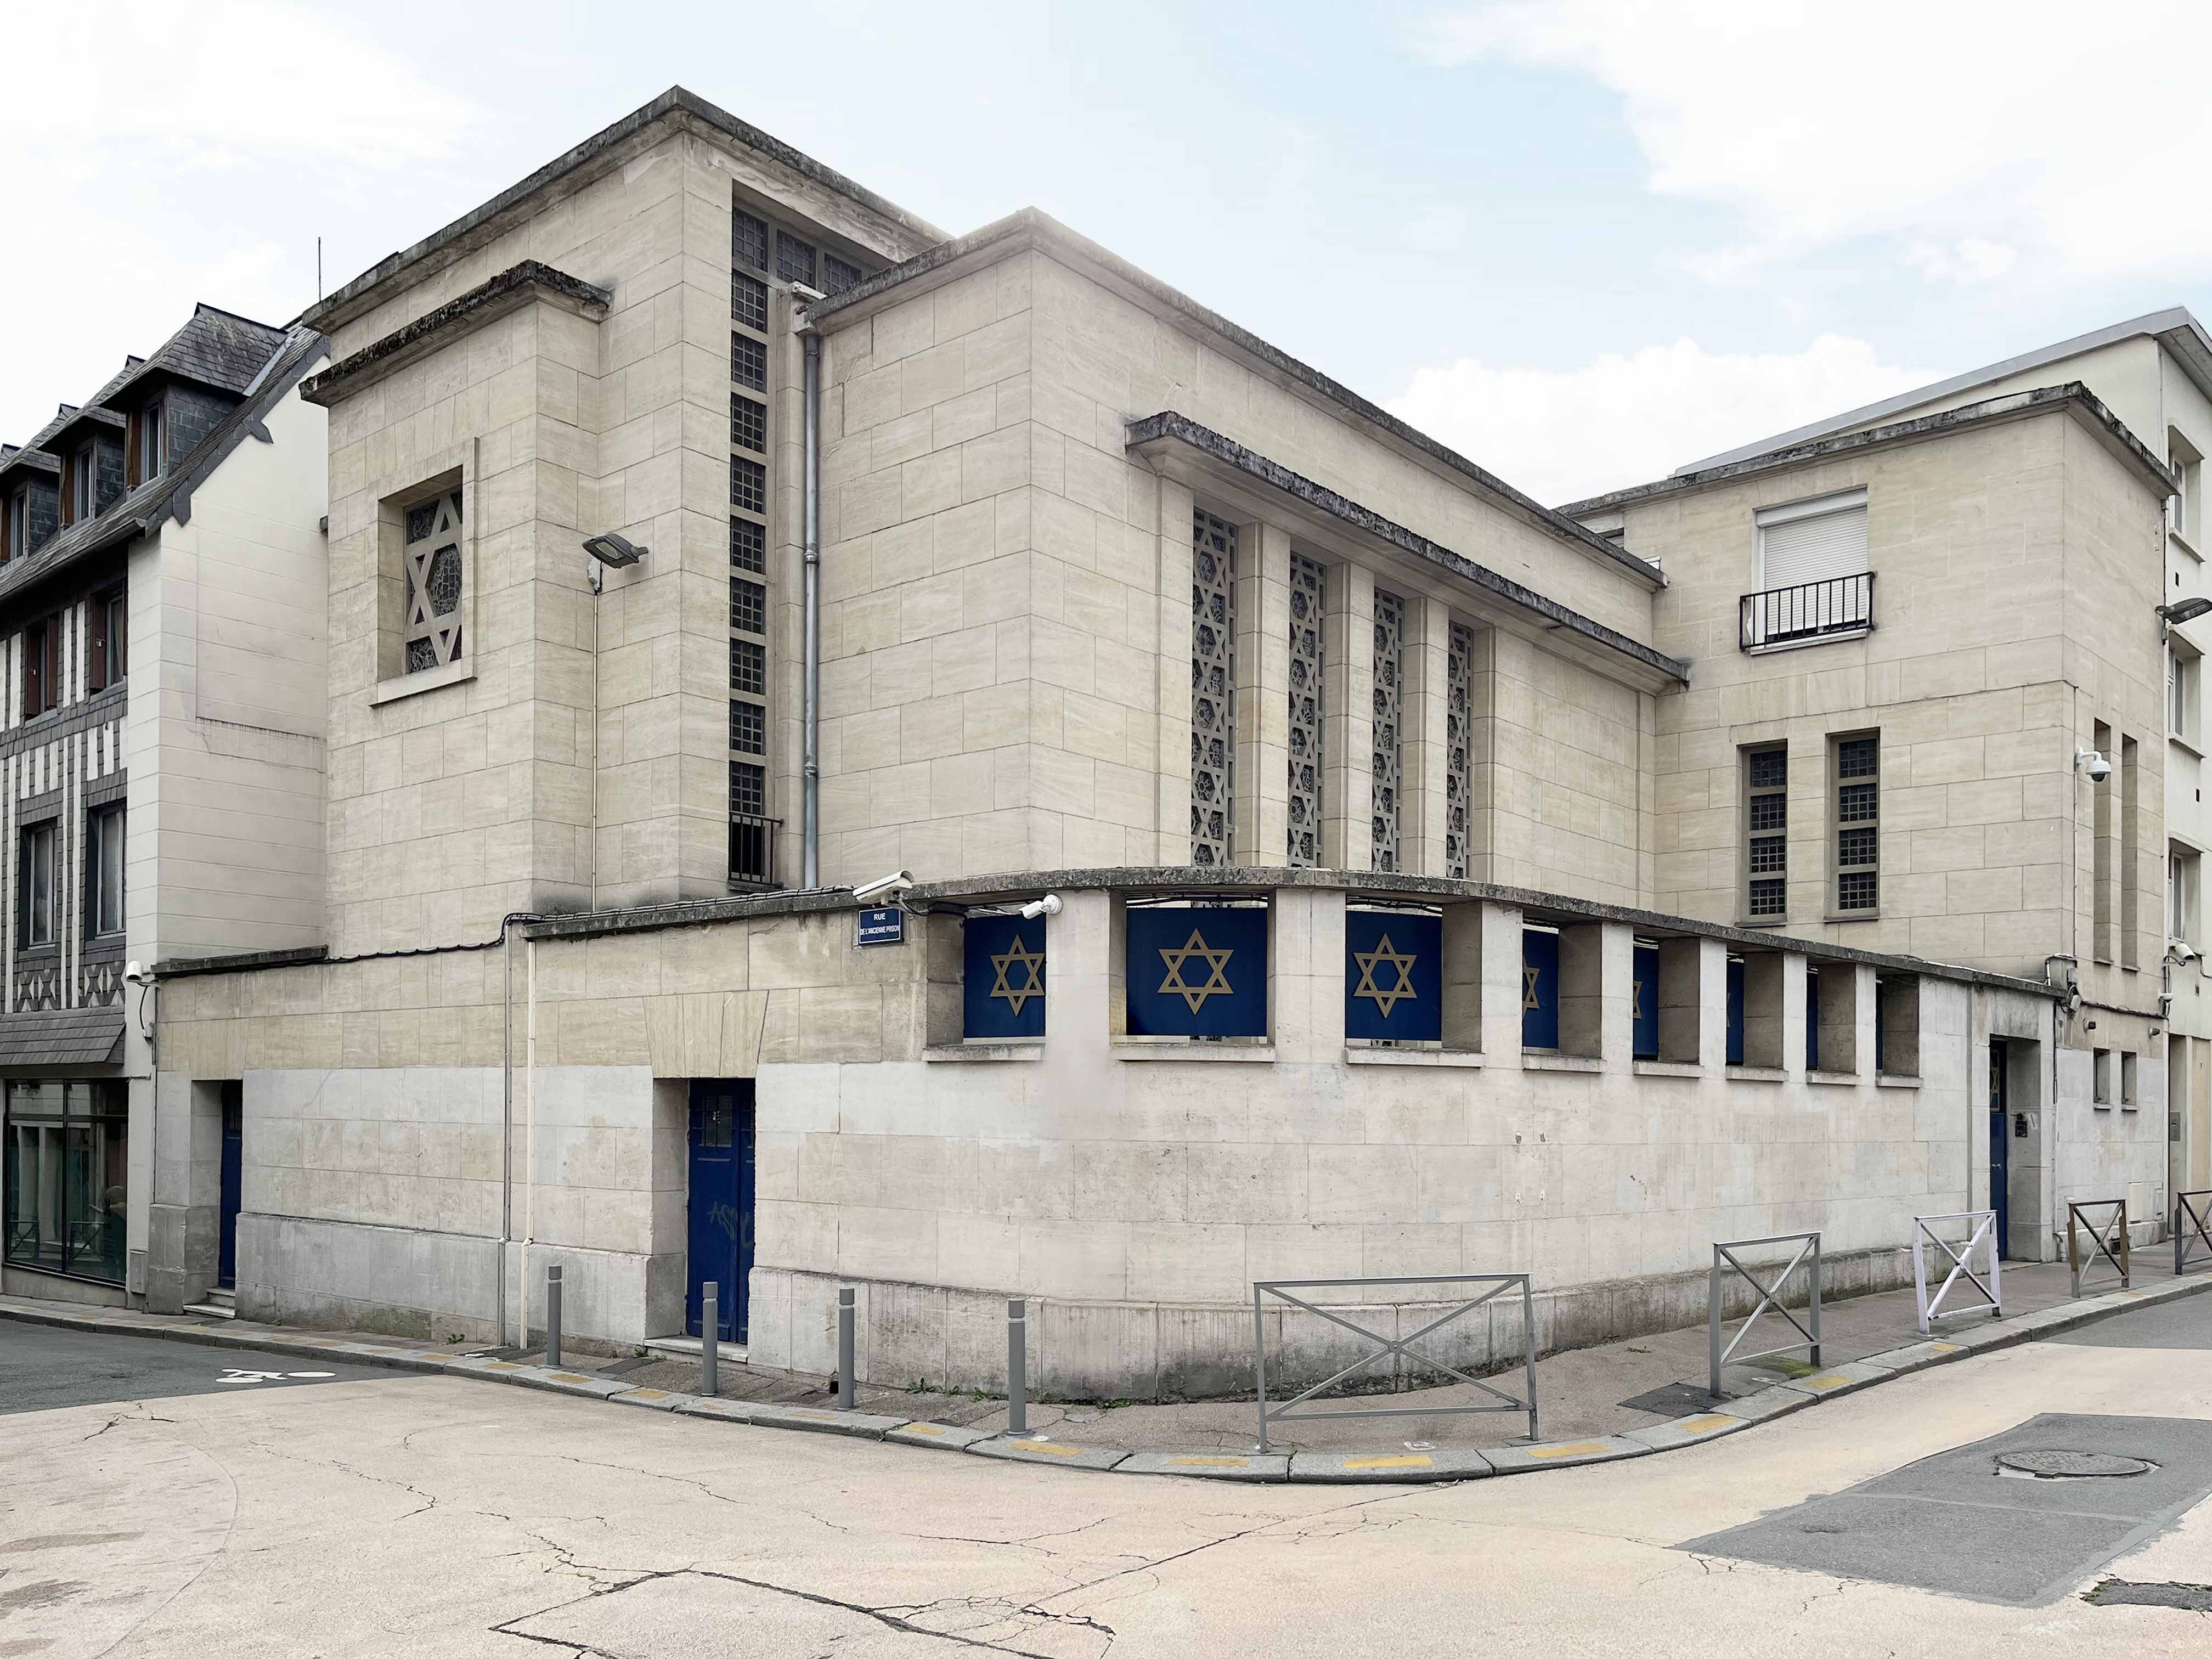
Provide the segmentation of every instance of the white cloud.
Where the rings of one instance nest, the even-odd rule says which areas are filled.
[[[1856,237],[1896,238],[1904,261],[1935,281],[1986,281],[2021,255],[2075,276],[2195,273],[2212,254],[2212,216],[2185,212],[2174,194],[2175,168],[2212,141],[2212,101],[2202,97],[2202,65],[2212,44],[2212,7],[2159,4],[2104,7],[2090,16],[2070,0],[1863,0],[1846,12],[1809,0],[1710,0],[1692,9],[1630,0],[1512,0],[1433,21],[1422,46],[1441,64],[1493,59],[1586,74],[1620,94],[1656,192],[1735,209],[1747,222],[1744,244],[1705,256],[1701,273],[1717,277]]]
[[[431,163],[454,155],[478,119],[472,106],[316,8],[283,0],[204,0],[188,7],[97,3],[27,9],[9,20],[9,62],[39,69],[14,76],[0,108],[0,138],[25,200],[37,202],[40,258],[0,262],[0,309],[39,324],[10,331],[8,374],[0,384],[0,438],[21,442],[64,404],[82,402],[119,368],[126,353],[149,354],[204,301],[267,321],[286,322],[314,298],[313,228],[288,247],[270,234],[295,229],[313,202],[336,216],[361,173]]]
[[[1557,503],[1661,477],[1686,462],[1929,382],[1932,373],[1882,362],[1869,343],[1824,334],[1795,354],[1713,354],[1689,337],[1626,354],[1607,354],[1580,368],[1562,371],[1498,368],[1472,358],[1419,371],[1389,410],[1540,501]]]

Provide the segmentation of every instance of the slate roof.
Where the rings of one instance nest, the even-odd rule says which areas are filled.
[[[146,535],[169,520],[189,521],[191,494],[249,434],[266,439],[265,417],[329,350],[327,338],[301,325],[286,331],[252,325],[273,337],[271,349],[242,380],[238,390],[249,394],[219,421],[199,443],[161,475],[126,493],[96,517],[62,529],[33,554],[0,567],[0,605],[83,557]],[[57,426],[68,422],[67,415],[58,418]]]
[[[286,338],[286,329],[256,322],[202,302],[195,306],[193,316],[149,358],[103,389],[94,403],[103,403],[142,381],[161,374],[182,379],[236,395],[243,393]]]
[[[0,1066],[106,1064],[116,1062],[124,1031],[124,1012],[112,1007],[17,1013],[0,1021]]]

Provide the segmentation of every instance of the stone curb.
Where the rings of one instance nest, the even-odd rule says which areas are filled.
[[[871,1413],[708,1397],[635,1387],[614,1379],[464,1354],[447,1354],[335,1337],[239,1331],[183,1321],[131,1322],[107,1310],[74,1313],[0,1305],[0,1319],[76,1330],[106,1331],[248,1351],[339,1358],[358,1364],[503,1383],[738,1424],[865,1437],[1002,1460],[1118,1473],[1268,1482],[1382,1485],[1459,1480],[1616,1461],[1701,1443],[1889,1380],[2084,1327],[2110,1316],[2212,1290],[2212,1275],[2125,1291],[2112,1291],[2008,1320],[1957,1329],[1759,1389],[1717,1407],[1611,1436],[1488,1449],[1443,1449],[1425,1452],[1232,1454],[1206,1450],[1138,1452],[1123,1448],[1076,1445]]]

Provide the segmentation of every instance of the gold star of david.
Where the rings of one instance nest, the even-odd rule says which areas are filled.
[[[1632,980],[1632,1019],[1641,1019],[1641,996],[1644,981],[1639,980]]]
[[[1024,941],[1016,935],[1008,951],[989,957],[995,975],[994,983],[988,1000],[1004,999],[1010,1003],[1012,1016],[1019,1018],[1028,999],[1042,996],[1042,967],[1046,958],[1042,952],[1029,952]],[[1018,967],[1023,970],[1025,982],[1018,990],[1009,981],[1009,969]]]
[[[1184,946],[1178,950],[1161,948],[1159,953],[1169,969],[1158,988],[1158,994],[1182,994],[1193,1015],[1200,1012],[1206,999],[1213,995],[1233,995],[1233,990],[1223,972],[1234,951],[1208,949],[1199,930],[1194,927]],[[1184,980],[1184,967],[1194,957],[1206,962],[1209,976],[1202,985],[1194,988]]]
[[[1524,991],[1523,1011],[1539,1009],[1540,1006],[1537,989],[1540,970],[1533,967],[1524,967],[1523,972]]]
[[[1376,949],[1370,952],[1353,952],[1353,958],[1361,971],[1354,998],[1367,997],[1376,1003],[1381,1017],[1387,1021],[1398,1000],[1418,1000],[1412,982],[1411,969],[1418,959],[1417,956],[1396,953],[1387,933],[1380,937]],[[1387,991],[1376,984],[1374,975],[1377,964],[1389,963],[1395,971],[1395,985]]]

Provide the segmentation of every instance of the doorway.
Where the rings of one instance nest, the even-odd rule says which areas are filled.
[[[739,1344],[747,1341],[748,1284],[754,1243],[754,1084],[750,1079],[701,1080],[692,1082],[690,1102],[687,1269],[685,1332],[691,1336],[702,1336],[702,1286],[711,1282],[718,1286],[718,1340]]]
[[[2008,1086],[2009,1056],[2008,1044],[2004,1039],[1994,1039],[1990,1042],[1988,1133],[1989,1136],[1990,1207],[1995,1213],[1993,1228],[1998,1260],[2010,1260],[2008,1184],[2011,1123]]]
[[[235,1289],[237,1258],[237,1227],[242,1204],[242,1083],[234,1080],[220,1083],[221,1135],[217,1260],[217,1288],[229,1290]]]

